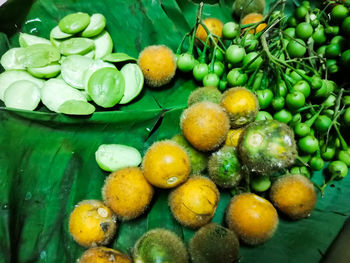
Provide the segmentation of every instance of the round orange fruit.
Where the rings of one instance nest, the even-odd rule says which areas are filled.
[[[174,77],[176,69],[176,61],[175,56],[170,48],[164,45],[154,45],[146,47],[139,55],[138,63],[143,73],[146,82],[149,86],[154,87],[160,87],[170,82],[173,77]]]
[[[84,252],[77,262],[80,263],[132,263],[131,259],[126,255],[117,250],[105,247],[95,247],[89,249]]]
[[[230,118],[230,123],[232,128],[238,128],[247,124],[254,121],[259,109],[259,103],[256,96],[249,90],[243,87],[235,87],[227,90],[223,95],[221,99],[220,104],[225,109],[228,114]]]
[[[146,210],[152,199],[154,191],[152,185],[148,183],[140,169],[136,167],[130,167],[121,169],[109,175],[105,182],[102,192],[104,201],[121,220],[128,220],[133,219],[141,215]]]
[[[259,13],[252,13],[248,14],[241,19],[241,24],[244,25],[252,24],[261,22],[263,19],[263,15]],[[265,23],[261,23],[254,29],[250,29],[249,32],[250,33],[252,34],[260,32],[264,29],[266,28],[267,24]]]
[[[229,118],[224,109],[215,103],[206,101],[205,101],[194,104],[183,112],[181,116],[180,123],[181,128],[185,137],[192,145],[192,146],[201,151],[209,151],[213,150],[221,145],[225,140],[230,126],[229,122]]]
[[[203,20],[204,25],[206,26],[211,33],[221,38],[222,36],[222,29],[224,24],[218,19],[216,18],[207,18]],[[207,36],[208,36],[206,31],[202,25],[199,25],[196,31],[196,37],[204,42],[206,41]]]
[[[317,199],[315,189],[313,183],[309,179],[302,175],[298,174],[291,174],[280,177],[272,186],[270,192],[270,197],[273,203],[277,208],[279,210],[288,216],[292,219],[299,219],[308,217],[315,206]]]
[[[148,149],[143,159],[142,167],[145,177],[149,183],[157,187],[162,188],[173,188],[187,180],[189,174],[191,170],[190,164],[190,160],[185,150],[178,144],[173,141],[169,140],[162,141],[156,142]]]
[[[233,197],[228,208],[226,218],[227,223],[230,229],[234,230],[241,240],[246,243],[252,245],[256,245],[266,241],[272,237],[278,225],[278,215],[276,210],[269,201],[253,193],[244,193]]]
[[[69,221],[69,231],[72,236],[74,240],[82,246],[86,247],[90,247],[98,245],[103,245],[107,244],[111,240],[114,235],[116,231],[116,220],[114,215],[111,209],[107,207],[104,203],[98,200],[86,200],[81,202],[75,207],[70,216]]]
[[[169,205],[173,215],[182,225],[193,228],[198,228],[208,223],[214,215],[219,201],[220,194],[214,183],[208,178],[200,176],[193,176],[180,186],[173,190],[169,197]]]

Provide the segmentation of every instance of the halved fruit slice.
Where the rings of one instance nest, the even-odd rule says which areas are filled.
[[[129,63],[129,64],[124,65],[121,70],[122,75],[123,74],[125,82],[125,88],[124,95],[122,99],[119,103],[124,104],[128,103],[136,97],[141,91],[143,87],[144,81],[144,77],[142,72],[139,66],[136,64]]]
[[[40,101],[40,92],[38,86],[34,82],[27,80],[20,80],[11,84],[6,90],[4,94],[4,102],[6,107],[14,108],[18,109],[27,110],[34,110],[38,105]]]
[[[129,167],[137,167],[141,163],[142,159],[140,152],[136,148],[124,145],[118,144],[101,144],[95,154],[96,159],[97,163],[101,169],[110,172],[115,171],[122,168]]]

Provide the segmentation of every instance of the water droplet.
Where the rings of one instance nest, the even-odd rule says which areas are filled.
[[[146,129],[149,133],[151,130],[150,128],[146,128]]]
[[[8,204],[4,204],[2,207],[2,209],[6,210],[7,208],[8,210]]]
[[[31,199],[32,197],[32,196],[31,192],[27,192],[25,196],[25,199],[26,201]]]
[[[41,259],[45,259],[47,255],[46,252],[47,251],[41,251],[40,256]]]

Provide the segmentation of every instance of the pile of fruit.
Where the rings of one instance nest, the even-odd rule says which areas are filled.
[[[38,108],[41,101],[50,111],[72,115],[89,115],[96,111],[96,107],[111,108],[118,104],[126,104],[133,100],[141,91],[143,87],[143,75],[137,63],[129,63],[122,65],[120,72],[113,63],[132,61],[136,60],[124,53],[113,53],[113,41],[106,29],[106,18],[101,14],[90,15],[79,12],[68,15],[60,20],[57,26],[50,31],[50,40],[26,33],[20,33],[19,40],[20,47],[9,49],[1,58],[0,64],[5,70],[0,76],[0,98],[8,108],[33,111]]]
[[[313,171],[320,171],[329,162],[328,173],[323,184],[317,186],[323,194],[326,187],[336,179],[341,179],[347,175],[350,164],[350,152],[345,134],[350,122],[349,92],[346,88],[347,80],[346,72],[350,66],[349,60],[350,48],[348,41],[350,20],[348,4],[342,4],[328,0],[326,5],[319,8],[312,8],[307,0],[295,9],[294,15],[288,17],[283,13],[285,1],[277,1],[268,14],[250,13],[243,16],[239,24],[232,21],[225,24],[214,18],[201,19],[201,10],[199,10],[195,27],[185,37],[189,37],[189,45],[179,44],[177,65],[179,70],[194,78],[198,85],[214,87],[224,91],[231,87],[245,87],[254,93],[258,100],[260,110],[256,117],[257,120],[274,119],[289,125],[294,131],[297,141],[298,156],[294,166],[289,169],[291,173],[300,173],[310,178]],[[208,94],[209,99],[213,96],[212,102],[216,101],[217,95]]]

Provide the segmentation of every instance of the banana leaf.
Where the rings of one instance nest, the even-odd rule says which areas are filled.
[[[187,105],[187,97],[197,86],[188,75],[177,74],[176,78],[164,88],[157,90],[146,87],[136,101],[124,106],[116,107],[111,111],[99,111],[88,117],[72,117],[48,112],[43,106],[39,111],[33,112],[7,109],[0,104],[0,262],[74,262],[85,250],[74,242],[68,231],[68,216],[79,201],[86,199],[101,199],[101,188],[107,175],[97,165],[94,154],[101,143],[119,143],[135,147],[143,154],[153,142],[169,138],[180,132],[179,123],[180,115]],[[136,57],[143,48],[152,44],[165,44],[175,51],[184,34],[194,25],[198,1],[180,0],[153,1],[149,0],[107,0],[103,1],[51,0],[8,0],[0,9],[0,56],[11,47],[18,46],[18,32],[25,32],[48,38],[50,31],[62,17],[73,12],[101,13],[106,16],[108,29],[113,39],[116,51]],[[278,230],[274,237],[265,244],[256,247],[240,246],[240,262],[318,262],[339,232],[344,222],[349,217],[350,175],[343,180],[335,183],[325,191],[325,197],[319,197],[316,208],[309,218],[295,222],[290,221],[281,216]],[[167,201],[169,191],[158,190],[147,213],[135,220],[118,223],[118,234],[109,246],[130,254],[137,239],[149,229],[161,227],[175,231],[187,244],[195,232],[182,226],[171,216]],[[204,6],[203,17],[215,16],[225,22],[232,20],[231,8],[233,1],[225,0],[215,1],[211,0]],[[213,221],[224,225],[224,214],[231,197],[230,192],[222,191],[218,208]],[[296,1],[287,1],[287,11],[291,12]],[[322,176],[320,172],[314,178],[321,180]]]

